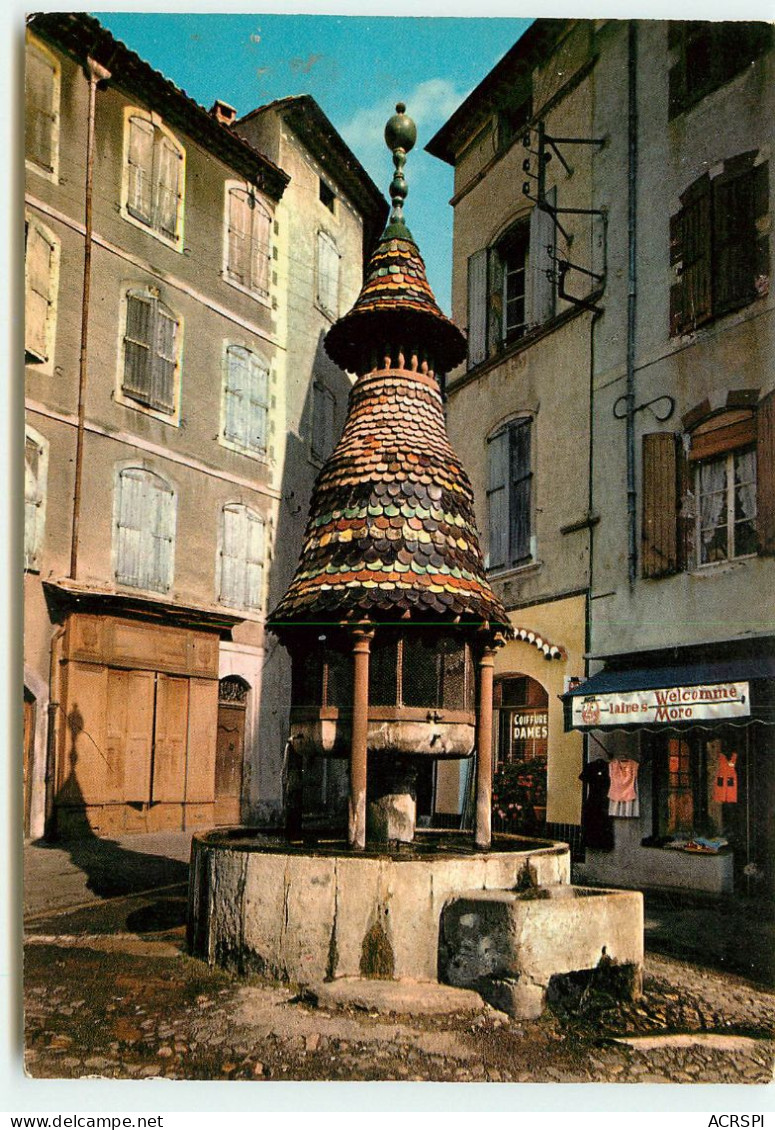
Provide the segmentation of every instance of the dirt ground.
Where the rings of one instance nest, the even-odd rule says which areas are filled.
[[[78,1077],[206,1079],[500,1082],[771,1083],[775,1048],[775,993],[750,980],[668,956],[648,955],[642,999],[621,1004],[604,994],[588,976],[562,984],[541,1020],[516,1022],[485,1006],[471,1013],[438,1017],[399,1016],[350,1008],[320,1008],[293,987],[232,976],[188,956],[185,950],[185,887],[158,894],[111,900],[70,913],[38,917],[27,925],[24,969],[26,1072],[37,1079]]]

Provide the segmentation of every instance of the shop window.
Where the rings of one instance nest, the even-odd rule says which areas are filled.
[[[28,364],[44,365],[49,370],[52,365],[55,337],[60,247],[58,240],[46,227],[30,216],[25,225],[25,359]]]
[[[125,166],[123,215],[178,247],[182,242],[183,198],[184,190],[185,152],[171,133],[158,121],[156,116],[137,109],[127,112],[125,146]]]
[[[253,189],[240,185],[229,184],[227,188],[227,230],[225,275],[230,282],[263,299],[268,298],[270,286],[271,242],[271,215]]]
[[[132,401],[166,415],[174,415],[177,405],[177,378],[179,370],[180,320],[161,300],[159,290],[149,287],[127,291],[125,303],[125,329],[123,341],[123,369],[121,387],[122,395]]]
[[[532,417],[521,417],[511,421],[488,439],[489,484],[487,493],[489,546],[487,568],[492,570],[516,567],[529,561],[533,557],[532,532]]]
[[[339,312],[339,291],[340,257],[335,241],[327,232],[322,230],[318,232],[317,245],[317,291],[316,300],[319,307],[330,319],[337,319]]]
[[[265,525],[261,516],[246,506],[239,504],[230,504],[223,507],[220,561],[220,602],[231,607],[257,611],[262,608],[265,553]]]
[[[517,675],[495,680],[494,701],[497,740],[496,765],[493,783],[493,824],[496,830],[532,835],[544,833],[547,801],[547,763],[549,730],[548,717],[549,701],[547,691],[531,676]]]
[[[172,586],[176,517],[176,496],[172,487],[158,475],[141,467],[127,467],[119,472],[116,491],[115,542],[115,579],[121,584],[146,590],[166,593]]]
[[[706,174],[690,186],[681,196],[681,208],[670,221],[670,261],[674,279],[670,292],[670,331],[673,336],[692,331],[714,319],[741,308],[769,292],[769,237],[768,233],[769,191],[768,163],[754,165],[756,153],[749,153],[725,162],[724,172],[713,178]]]
[[[695,105],[702,99],[725,84],[748,67],[770,47],[772,40],[772,30],[767,24],[747,22],[674,21],[669,25],[668,46],[674,54],[675,61],[669,72],[669,115],[671,119]]]
[[[33,429],[28,427],[25,436],[25,516],[24,539],[24,571],[39,571],[45,524],[48,459],[48,442]]]
[[[232,445],[243,453],[263,458],[267,455],[269,420],[269,366],[260,356],[244,346],[231,344],[226,347],[224,365],[222,441],[228,446]]]
[[[29,39],[26,46],[25,82],[26,103],[25,112],[25,158],[37,170],[52,175],[56,174],[58,151],[60,84],[60,67],[55,58],[39,44]]]
[[[472,368],[498,353],[553,317],[555,310],[555,288],[552,259],[555,242],[554,223],[550,213],[536,207],[528,218],[518,221],[490,247],[479,250],[468,259],[468,367]],[[556,190],[552,188],[546,196],[551,206],[556,202]]]
[[[312,385],[312,430],[311,453],[314,460],[321,462],[327,459],[334,447],[336,419],[336,399],[332,391],[321,382],[317,380]]]
[[[731,409],[708,416],[682,436],[666,433],[653,433],[643,436],[643,502],[642,569],[645,578],[666,576],[688,568],[695,568],[754,554],[775,555],[775,394],[770,393],[754,408]]]
[[[653,763],[653,835],[666,844],[689,845],[698,838],[716,841],[710,845],[720,849],[739,837],[740,811],[745,801],[744,772],[747,743],[745,731],[724,727],[711,734],[690,732],[680,735],[653,736],[650,741]]]

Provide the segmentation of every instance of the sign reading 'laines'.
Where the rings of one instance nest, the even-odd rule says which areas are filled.
[[[712,685],[660,688],[648,690],[574,697],[572,705],[572,724],[577,727],[590,727],[641,724],[669,724],[750,716],[750,697],[748,681]]]

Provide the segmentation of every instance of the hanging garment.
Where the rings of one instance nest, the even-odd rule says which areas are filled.
[[[639,803],[637,787],[637,781],[639,766],[639,762],[629,759],[614,759],[609,763],[610,785],[608,793],[609,804],[608,811],[610,816],[631,818],[639,816]]]
[[[714,801],[718,803],[737,803],[738,797],[738,782],[736,765],[738,756],[735,751],[728,756],[719,753],[714,790]]]
[[[610,783],[608,762],[602,758],[588,762],[578,779],[587,785],[582,807],[582,824],[585,847],[599,851],[612,851],[614,847],[613,825],[608,813],[608,791]]]

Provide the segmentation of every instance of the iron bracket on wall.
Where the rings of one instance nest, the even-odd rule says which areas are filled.
[[[665,422],[671,418],[675,409],[675,399],[667,393],[631,409],[632,415],[646,409],[650,410],[655,419],[660,422]],[[629,413],[629,397],[624,393],[614,403],[612,411],[615,418],[621,420],[626,419]],[[654,406],[661,404],[664,406],[658,409]]]

